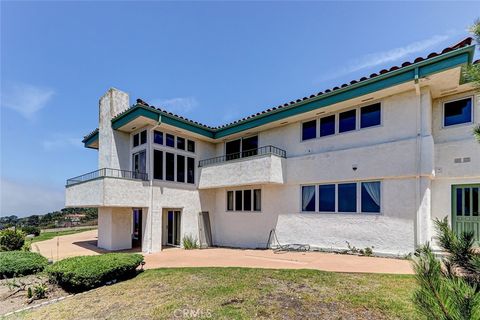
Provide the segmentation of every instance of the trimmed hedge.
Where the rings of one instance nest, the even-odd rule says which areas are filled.
[[[0,252],[0,274],[1,278],[7,277],[8,278],[15,276],[23,276],[43,271],[48,264],[48,260],[44,257],[37,253],[32,252],[20,251],[9,251],[7,252]]]
[[[41,232],[41,229],[39,227],[33,226],[25,226],[21,227],[21,229],[26,235],[30,235],[39,236]]]
[[[21,250],[25,242],[25,235],[22,231],[18,230],[6,229],[1,231],[0,232],[0,251],[12,251]]]
[[[56,282],[68,291],[78,292],[94,288],[103,285],[109,281],[126,279],[136,275],[136,269],[143,261],[143,256],[139,254],[119,253],[109,253],[104,255],[74,257],[61,260],[48,267],[46,270],[51,280]]]

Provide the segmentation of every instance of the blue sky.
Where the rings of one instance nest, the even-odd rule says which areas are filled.
[[[82,148],[81,138],[97,126],[99,97],[111,86],[130,93],[131,103],[138,97],[209,125],[218,125],[267,108],[329,88],[458,42],[468,35],[467,28],[479,16],[480,4],[473,2],[426,2],[420,3],[370,2],[111,2],[9,2],[1,1],[1,198],[0,215],[15,214],[21,216],[44,213],[63,207],[65,179],[97,169],[97,151]]]

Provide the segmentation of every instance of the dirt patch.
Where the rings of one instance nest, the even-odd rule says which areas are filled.
[[[33,306],[51,300],[69,295],[68,293],[58,286],[49,282],[47,277],[44,275],[31,275],[29,276],[0,280],[0,316],[7,313],[31,306]],[[46,289],[46,294],[45,298],[39,299],[28,299],[28,290],[29,286],[34,291],[35,286],[44,286]]]

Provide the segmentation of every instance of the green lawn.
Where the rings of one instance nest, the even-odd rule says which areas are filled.
[[[39,236],[33,238],[31,241],[33,243],[46,240],[49,240],[57,236],[61,236],[73,234],[91,230],[97,229],[97,227],[93,227],[91,228],[75,229],[59,231],[52,232],[54,231],[48,232],[41,232]]]
[[[416,285],[413,276],[401,275],[349,274],[335,273],[312,270],[282,270],[235,268],[171,268],[148,270],[133,279],[110,286],[103,287],[20,315],[21,319],[151,319],[191,318],[200,319],[339,319],[422,319],[415,310],[411,300],[412,293]]]

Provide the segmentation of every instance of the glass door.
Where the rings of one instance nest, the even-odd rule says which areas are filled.
[[[167,245],[178,246],[180,246],[180,241],[181,232],[180,234],[181,218],[181,212],[176,210],[169,210],[167,213]]]
[[[132,243],[132,247],[141,247],[142,231],[142,209],[133,209],[133,222]]]
[[[463,232],[473,232],[476,243],[480,245],[480,214],[479,210],[480,206],[480,184],[476,184],[472,185],[458,185],[452,186],[452,226],[453,230],[460,234]]]
[[[133,178],[141,178],[141,174],[142,175],[146,173],[146,152],[144,151],[140,151],[140,152],[133,154],[132,164]]]

